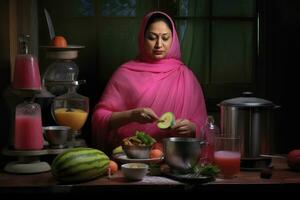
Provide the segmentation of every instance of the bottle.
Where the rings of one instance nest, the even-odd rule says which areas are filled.
[[[203,139],[205,143],[205,144],[202,149],[202,157],[201,162],[204,164],[209,164],[213,163],[214,159],[215,141],[216,135],[217,137],[220,133],[220,130],[218,126],[216,125],[215,124],[213,116],[208,116],[206,123],[201,130]]]
[[[14,145],[15,150],[39,150],[43,149],[43,138],[42,127],[41,110],[39,104],[24,100],[26,101],[16,106],[15,124]]]

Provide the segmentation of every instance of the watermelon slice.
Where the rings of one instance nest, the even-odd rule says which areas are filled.
[[[160,118],[157,123],[157,127],[161,129],[168,129],[175,125],[175,117],[173,113],[171,112],[167,112],[163,114]]]

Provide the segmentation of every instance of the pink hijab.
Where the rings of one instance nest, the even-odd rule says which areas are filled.
[[[204,125],[207,116],[204,98],[201,87],[193,73],[182,63],[181,58],[180,46],[173,20],[166,14],[161,12],[151,12],[144,17],[139,34],[139,55],[136,60],[132,60],[120,66],[113,75],[106,88],[99,102],[96,106],[92,118],[92,122],[93,140],[95,147],[109,153],[112,149],[121,144],[123,138],[132,136],[136,130],[144,131],[159,141],[163,138],[169,136],[169,132],[163,132],[158,129],[155,123],[144,124],[132,123],[123,126],[117,130],[109,130],[108,126],[110,118],[113,112],[123,111],[140,107],[151,107],[159,117],[166,112],[174,112],[176,119],[188,119],[196,124],[196,137],[200,137],[200,128]],[[144,32],[148,19],[155,13],[160,13],[166,16],[171,21],[173,29],[173,38],[172,45],[165,59],[153,62],[148,60],[145,55],[143,46],[144,42]]]

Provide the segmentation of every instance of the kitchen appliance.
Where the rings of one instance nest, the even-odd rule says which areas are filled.
[[[221,114],[220,124],[221,130],[221,135],[224,137],[240,138],[241,152],[242,157],[241,160],[241,169],[261,169],[269,166],[271,162],[271,158],[260,156],[263,154],[273,154],[275,146],[274,125],[274,113],[279,106],[276,105],[271,101],[259,98],[253,97],[251,92],[244,92],[243,96],[222,101],[219,105]]]

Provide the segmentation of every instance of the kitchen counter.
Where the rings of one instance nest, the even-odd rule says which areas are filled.
[[[255,191],[274,191],[293,192],[300,191],[300,172],[290,171],[286,164],[285,160],[281,159],[275,160],[273,162],[274,168],[272,171],[272,177],[269,179],[261,179],[259,171],[242,171],[233,179],[217,179],[213,181],[199,184],[195,183],[191,184],[178,181],[161,176],[147,176],[141,181],[131,182],[125,179],[120,171],[109,178],[105,176],[92,181],[78,184],[70,184],[66,185],[58,183],[51,174],[50,172],[27,175],[23,175],[11,174],[3,172],[0,173],[0,194],[18,195],[33,194],[47,194],[51,195],[58,194],[78,195],[87,194],[99,194],[105,192],[112,192],[116,191],[120,194],[123,192],[145,192],[150,191],[169,192],[174,191],[178,192],[189,191],[201,192],[220,191],[246,191],[250,192]]]

